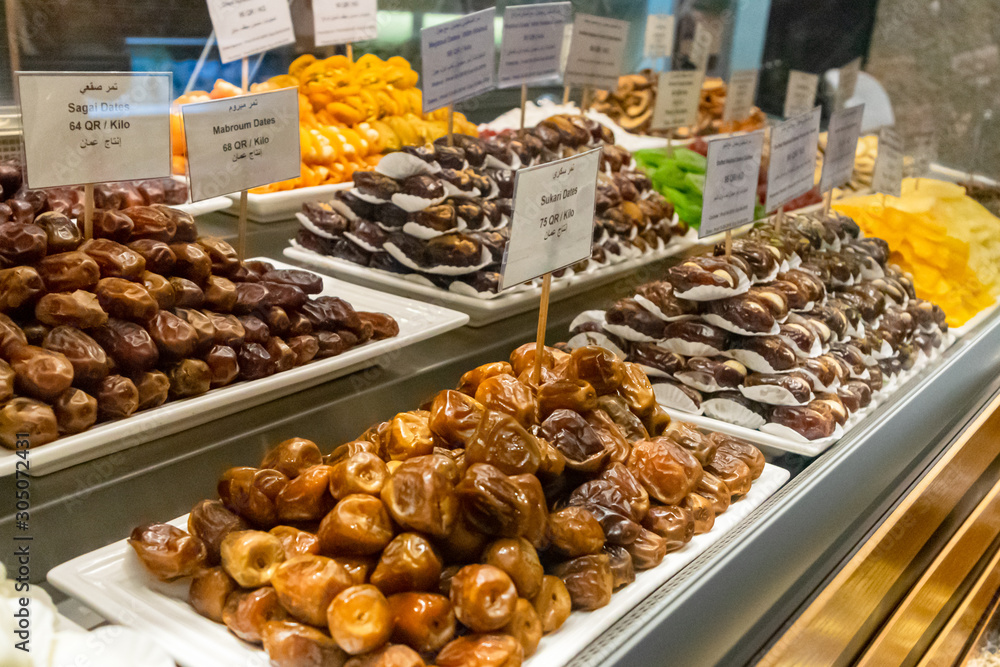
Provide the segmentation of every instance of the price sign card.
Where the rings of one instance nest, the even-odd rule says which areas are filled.
[[[23,125],[26,181],[31,189],[101,182],[168,177],[170,173],[170,133],[171,73],[72,73],[18,72],[17,81]]]
[[[861,68],[861,59],[860,57],[853,60],[839,69],[838,85],[835,96],[834,107],[837,110],[845,108],[847,102],[854,94],[858,78]]]
[[[912,175],[916,177],[921,177],[927,174],[931,164],[937,156],[937,144],[936,133],[932,130],[925,130],[912,135],[907,143],[909,147],[908,151],[913,159],[913,171]]]
[[[690,55],[690,60],[694,64],[695,68],[704,72],[707,68],[713,42],[713,36],[711,32],[701,21],[696,23],[693,38]]]
[[[501,272],[501,289],[516,285],[591,257],[592,249],[597,177],[599,168],[601,149],[593,150],[553,162],[518,170],[515,177],[513,211],[510,238],[505,251]]]
[[[741,121],[749,117],[755,98],[758,75],[758,69],[750,69],[734,71],[729,80],[723,116],[723,122]]]
[[[828,125],[828,134],[820,185],[820,191],[826,192],[849,182],[853,173],[858,139],[860,134],[864,105],[833,112]]]
[[[704,72],[700,70],[677,70],[659,73],[657,91],[651,127],[659,130],[693,126],[696,121]]]
[[[797,116],[772,127],[768,174],[766,211],[771,211],[804,194],[813,188],[815,177],[815,167],[820,125],[821,107],[816,107],[810,112]]]
[[[668,57],[672,55],[674,40],[674,16],[669,14],[651,14],[647,17],[644,47],[644,54],[646,58],[653,59]]]
[[[570,1],[532,5],[507,6],[504,13],[502,41],[499,69],[499,87],[504,88],[559,79],[561,71],[560,58],[563,48],[564,30],[570,19],[572,7]]]
[[[699,239],[732,229],[753,221],[764,136],[763,129],[756,132],[708,141],[707,169],[704,190],[702,216],[699,231]]]
[[[423,111],[428,112],[477,95],[494,87],[494,54],[495,50],[494,31],[495,8],[491,8],[421,30],[421,44],[423,93]]]
[[[901,196],[901,184],[903,176],[903,143],[898,134],[892,128],[881,128],[878,137],[878,149],[872,181],[872,189],[876,192],[893,195],[897,197]]]
[[[344,44],[375,39],[377,35],[377,0],[312,0],[315,42],[317,47]]]
[[[819,81],[818,75],[795,70],[790,70],[786,92],[783,117],[789,118],[808,112],[814,107]]]
[[[286,0],[206,0],[222,62],[226,63],[294,42],[295,38],[290,11]]]
[[[602,90],[614,90],[624,66],[624,53],[628,35],[628,23],[621,20],[604,18],[585,14],[577,14],[574,23],[572,40],[564,76],[564,84],[571,86],[590,86]]]
[[[188,150],[188,161],[192,202],[298,177],[300,173],[298,93],[294,87],[275,91],[183,105],[181,109]]]

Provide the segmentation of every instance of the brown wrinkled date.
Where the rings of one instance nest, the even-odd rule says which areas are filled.
[[[534,346],[519,347],[509,362],[483,365],[463,375],[458,390],[439,391],[418,409],[400,413],[329,450],[307,439],[291,438],[270,449],[258,468],[238,467],[225,471],[217,487],[219,499],[200,502],[189,514],[188,532],[164,529],[177,544],[193,539],[192,555],[171,569],[153,561],[165,578],[193,575],[187,599],[199,614],[224,624],[245,641],[262,643],[278,667],[326,664],[365,667],[516,665],[536,651],[543,636],[558,630],[575,610],[595,610],[608,604],[615,592],[714,525],[715,518],[744,496],[765,465],[760,451],[744,441],[671,422],[652,397],[651,385],[638,365],[624,363],[602,349],[580,348],[571,354],[546,348],[541,385],[531,380]],[[245,315],[237,320],[246,332],[238,350],[218,342],[204,357],[211,376],[216,370],[209,360],[232,353],[241,368],[251,345],[273,359],[281,356],[282,337],[257,316]],[[275,272],[269,282],[313,289],[301,276]],[[313,314],[317,326],[330,326],[336,306],[322,303]],[[318,330],[320,335],[356,335],[347,327]],[[163,365],[173,392],[173,370],[190,358]],[[247,270],[260,279],[269,270],[251,263]],[[342,308],[336,316],[346,324],[355,319]],[[71,387],[63,400],[82,400]],[[218,333],[223,315],[213,313]]]

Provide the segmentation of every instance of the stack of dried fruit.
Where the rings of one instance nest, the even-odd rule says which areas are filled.
[[[74,218],[83,217],[83,186],[74,186],[29,190],[23,180],[23,168],[20,161],[8,159],[0,162],[0,221],[14,220],[23,221],[30,218],[43,200],[42,208],[46,211],[55,211]],[[153,179],[96,184],[94,188],[94,199],[96,208],[121,209],[133,206],[160,204],[174,205],[186,203],[188,198],[187,185],[182,181],[171,178]]]
[[[607,115],[629,132],[646,134],[665,134],[651,128],[652,117],[658,81],[658,73],[651,70],[644,70],[639,73],[620,77],[618,87],[613,91],[598,91],[590,108]],[[720,78],[706,78],[703,84],[696,125],[690,128],[678,128],[674,134],[679,138],[710,135],[722,132],[751,131],[766,126],[766,116],[759,108],[753,107],[749,118],[724,125],[722,120],[725,106],[726,85]]]
[[[887,240],[892,250],[891,260],[912,274],[917,295],[941,305],[951,326],[960,326],[984,309],[993,305],[1000,294],[1000,220],[965,194],[964,187],[930,179],[920,179],[918,188],[916,179],[904,179],[901,198],[878,195],[860,196],[838,201],[833,205],[835,209],[854,218],[866,234],[875,234]]]
[[[668,270],[666,280],[640,286],[634,296],[619,301],[606,311],[587,311],[572,324],[573,344],[604,343],[618,355],[642,366],[655,380],[656,397],[665,406],[797,440],[816,440],[832,436],[899,375],[937,353],[944,343],[945,315],[938,306],[915,297],[912,280],[889,263],[889,246],[880,238],[859,238],[859,227],[848,218],[813,219],[801,216],[785,223],[780,235],[770,224],[761,225],[733,244],[730,258],[721,245],[710,255],[692,257]]]
[[[164,581],[192,576],[188,599],[197,612],[226,626],[245,641],[263,644],[275,666],[340,665],[349,655],[348,667],[421,666],[427,658],[440,667],[499,665],[514,667],[534,652],[543,635],[557,630],[574,610],[593,610],[609,604],[613,591],[634,581],[636,571],[652,568],[696,535],[712,529],[716,516],[745,495],[764,468],[764,457],[753,446],[734,438],[672,422],[657,405],[650,382],[637,365],[622,362],[601,347],[584,347],[570,354],[546,347],[540,380],[535,372],[535,344],[516,349],[509,361],[483,365],[462,376],[457,391],[440,391],[423,410],[400,413],[323,456],[316,444],[299,438],[284,442],[265,456],[260,468],[240,467],[225,471],[218,485],[219,500],[202,501],[190,513],[187,532],[165,523],[135,528],[129,542],[146,568]]]
[[[418,76],[405,59],[397,56],[384,61],[372,54],[366,54],[353,63],[342,55],[319,60],[311,55],[301,56],[290,65],[289,74],[274,77],[266,82],[250,86],[252,93],[291,87],[299,89],[300,139],[302,158],[302,172],[299,178],[254,189],[255,194],[349,181],[354,171],[371,169],[383,154],[408,145],[418,145],[435,140],[447,132],[446,112],[442,109],[428,114],[422,114],[422,94],[416,86]],[[177,98],[172,119],[172,131],[175,174],[186,171],[186,148],[179,108],[182,104],[240,95],[240,89],[220,79],[211,92],[195,91]],[[454,132],[476,136],[476,128],[457,112],[454,116]]]
[[[629,166],[633,156],[611,142],[610,131],[584,116],[553,116],[531,129],[502,133],[486,140],[461,136],[449,147],[443,138],[431,145],[407,148],[383,159],[373,172],[355,172],[353,190],[339,192],[329,204],[305,204],[295,244],[312,251],[396,274],[407,274],[433,285],[471,296],[490,297],[498,291],[500,266],[508,239],[515,174],[520,167],[546,162],[602,146],[602,166],[598,180],[593,257],[555,275],[558,280],[662,249],[674,234],[683,234],[687,227],[672,225],[673,206],[651,189],[650,179]]]
[[[32,447],[88,429],[97,422],[121,419],[171,400],[197,395],[239,380],[256,380],[318,358],[332,356],[372,339],[396,336],[399,327],[390,316],[378,313],[358,313],[341,298],[315,295],[322,291],[322,278],[306,271],[276,269],[266,262],[240,262],[231,246],[220,239],[199,236],[193,217],[163,204],[94,211],[94,239],[84,240],[77,223],[52,209],[44,191],[34,191],[18,205],[16,214],[0,224],[0,445],[14,450],[19,434],[27,434]]]

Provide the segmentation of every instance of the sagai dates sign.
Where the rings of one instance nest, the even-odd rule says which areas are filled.
[[[107,72],[71,73],[18,72],[17,81],[24,133],[25,175],[30,189],[103,182],[166,177],[170,175],[171,152],[169,114],[171,98],[171,73],[113,73]]]
[[[298,113],[298,91],[294,87],[280,90],[185,105],[181,107],[188,150],[188,162],[192,202],[298,177],[301,173]]]
[[[589,258],[591,254],[596,196],[596,184],[602,149],[594,149],[584,153],[553,162],[519,170],[516,174],[510,240],[506,248],[501,271],[501,290]]]

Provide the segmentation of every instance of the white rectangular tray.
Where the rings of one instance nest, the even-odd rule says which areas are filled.
[[[519,287],[491,298],[485,299],[453,292],[433,286],[414,282],[401,275],[376,270],[347,261],[319,254],[296,244],[284,249],[285,256],[338,277],[374,285],[392,292],[442,305],[469,314],[472,327],[481,327],[517,314],[538,309],[541,286]],[[554,279],[551,290],[551,299],[555,301],[606,283],[647,264],[683,253],[697,244],[696,232],[692,231],[688,236],[672,239],[664,249],[637,258],[629,259],[586,273],[575,274],[567,279]]]
[[[323,276],[323,294],[342,297],[358,310],[384,312],[394,317],[401,328],[397,337],[361,345],[337,356],[319,360],[257,380],[237,383],[210,391],[204,395],[167,403],[159,407],[141,412],[122,420],[101,424],[79,434],[65,437],[29,450],[30,474],[43,475],[166,436],[319,384],[375,364],[379,356],[460,327],[468,322],[468,315],[437,306],[381,292]],[[18,457],[14,451],[0,449],[0,477],[14,474]],[[269,258],[261,258],[280,268],[297,268]]]
[[[923,358],[908,371],[903,372],[885,383],[882,389],[873,395],[869,406],[851,415],[843,427],[839,426],[832,436],[811,441],[795,440],[733,424],[702,415],[695,415],[663,406],[673,419],[692,423],[701,428],[726,433],[772,449],[813,457],[818,456],[850,432],[852,428],[875,410],[903,385],[919,373],[942,354],[957,338],[952,335],[945,343],[937,355],[932,359]]]
[[[352,188],[354,183],[350,181],[345,183],[316,186],[274,193],[262,194],[248,193],[247,211],[249,220],[260,223],[268,223],[292,219],[300,211],[305,203],[328,200],[335,192]],[[230,205],[224,212],[235,216],[239,216],[239,193],[235,193],[228,196]]]
[[[186,602],[188,586],[186,581],[169,584],[160,583],[143,569],[124,539],[61,565],[48,572],[48,581],[63,592],[76,598],[110,620],[126,625],[145,633],[164,648],[183,667],[214,667],[235,665],[263,667],[269,664],[263,650],[239,640],[223,626],[198,615]],[[560,630],[543,639],[536,653],[525,663],[527,667],[561,667],[639,603],[743,520],[786,482],[790,476],[787,470],[768,464],[748,494],[717,519],[712,530],[696,537],[681,550],[667,555],[658,567],[638,574],[635,581],[614,594],[609,605],[592,612],[574,612]],[[185,529],[187,516],[170,522]]]
[[[186,212],[195,217],[205,214],[226,209],[232,205],[231,198],[224,196],[219,196],[200,201],[176,205],[169,205],[173,208]]]

